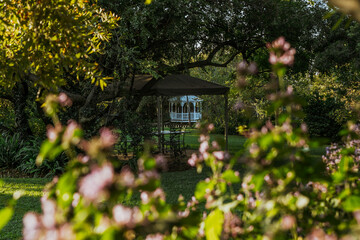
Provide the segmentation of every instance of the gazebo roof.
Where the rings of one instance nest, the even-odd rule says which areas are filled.
[[[180,74],[175,75],[170,75],[160,79],[155,79],[148,75],[140,75],[135,77],[133,87],[136,93],[147,96],[155,95],[158,96],[171,96],[194,95],[222,95],[226,94],[229,90],[229,88],[215,83],[210,82],[194,77],[188,75]]]

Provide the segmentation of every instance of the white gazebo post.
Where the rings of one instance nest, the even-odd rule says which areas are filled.
[[[181,120],[182,122],[184,118],[183,114],[184,116],[184,104],[185,103],[181,102]]]
[[[191,126],[191,113],[190,111],[191,107],[190,109],[189,99],[187,95],[186,97],[187,102],[187,106],[188,120],[189,126]]]

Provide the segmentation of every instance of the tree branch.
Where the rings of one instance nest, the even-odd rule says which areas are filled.
[[[68,91],[64,89],[60,88],[59,87],[59,91],[64,93],[71,99],[74,104],[83,104],[87,101],[86,100],[83,96],[79,94],[75,94]]]

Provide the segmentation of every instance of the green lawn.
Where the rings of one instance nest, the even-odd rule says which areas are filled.
[[[237,152],[242,147],[246,140],[246,138],[242,136],[236,135],[231,135],[229,136],[228,137],[228,149],[231,154],[233,154]],[[199,143],[198,138],[199,140],[199,134],[197,130],[195,129],[189,129],[190,133],[186,133],[185,136],[185,143],[190,149],[194,149],[195,150],[199,148]],[[222,134],[212,134],[211,133],[210,138],[211,141],[215,140],[220,144],[225,147],[224,135]]]
[[[11,199],[14,192],[20,190],[22,191],[23,195],[18,201],[15,207],[15,214],[11,220],[4,228],[0,233],[0,240],[17,239],[21,239],[22,233],[22,219],[25,213],[30,211],[39,212],[41,211],[40,203],[40,199],[43,193],[42,191],[46,183],[50,181],[50,179],[41,179],[21,178],[15,179],[6,178],[1,180],[5,181],[4,182],[0,189],[0,209],[6,206],[7,202]]]
[[[42,190],[46,183],[50,181],[50,179],[41,179],[21,178],[17,179],[7,178],[3,178],[4,184],[0,189],[0,209],[4,207],[9,199],[11,199],[13,193],[18,190],[23,190],[23,196],[18,201],[15,208],[15,213],[12,219],[0,233],[0,240],[15,239],[21,239],[22,219],[23,215],[29,211],[41,212],[40,202],[40,198],[42,195]],[[170,203],[174,203],[177,201],[179,194],[182,194],[186,200],[192,197],[196,184],[201,180],[209,176],[209,172],[204,171],[199,175],[194,168],[185,171],[171,172],[162,173],[161,178],[162,186],[167,196],[167,201]],[[242,147],[245,140],[245,138],[240,136],[229,136],[229,151],[234,154],[238,149]],[[186,144],[192,149],[197,149],[199,145],[198,140],[198,135],[195,130],[186,135]],[[310,157],[319,159],[325,152],[324,146],[311,149],[310,153]],[[223,139],[223,135],[217,134],[211,135],[211,139]],[[136,204],[137,200],[133,202]]]

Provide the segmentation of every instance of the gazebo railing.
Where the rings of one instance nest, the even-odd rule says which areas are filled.
[[[170,114],[171,122],[188,122],[189,120],[189,113],[177,113],[171,112]],[[191,122],[197,122],[200,118],[201,120],[201,113],[190,113],[190,118]]]

